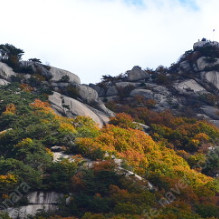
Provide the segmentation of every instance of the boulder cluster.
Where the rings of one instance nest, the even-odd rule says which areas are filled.
[[[132,103],[133,98],[141,96],[148,100],[153,100],[154,102],[153,110],[157,111],[170,110],[177,114],[183,114],[187,116],[193,116],[206,119],[219,126],[219,112],[218,108],[219,100],[219,43],[208,41],[204,39],[194,44],[193,50],[186,51],[180,58],[178,62],[171,65],[171,67],[167,68],[160,66],[155,70],[148,69],[144,70],[137,66],[134,67],[125,73],[116,77],[104,76],[102,82],[95,85],[90,83],[90,86],[97,91],[101,99],[106,102],[111,102],[113,101],[127,104]]]

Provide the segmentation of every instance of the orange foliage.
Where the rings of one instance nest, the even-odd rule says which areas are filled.
[[[185,178],[187,183],[193,187],[198,187],[208,183],[212,181],[213,179],[202,174],[196,171],[191,169],[186,161],[181,157],[172,149],[160,145],[154,142],[151,137],[147,135],[143,132],[139,130],[131,129],[130,128],[126,129],[112,125],[108,125],[103,128],[98,136],[94,138],[81,138],[75,139],[79,149],[83,154],[88,156],[94,152],[99,149],[103,151],[107,151],[109,155],[110,154],[115,154],[119,158],[125,159],[127,161],[128,165],[132,166],[134,171],[139,174],[144,175],[146,170],[150,175],[155,173],[161,176],[168,176],[172,178],[177,178],[181,177]]]
[[[18,181],[17,177],[15,175],[11,174],[6,174],[8,175],[0,175],[0,183],[9,184],[17,183]]]
[[[20,84],[20,87],[22,91],[29,92],[33,91],[33,88],[27,84]]]
[[[107,161],[103,161],[97,162],[94,164],[93,169],[95,172],[102,171],[112,171],[114,169],[115,165],[112,161],[108,160]]]
[[[48,102],[44,102],[38,99],[34,99],[36,100],[34,102],[30,104],[30,106],[36,109],[46,110],[47,111],[51,111],[51,110],[50,106]]]
[[[16,106],[13,104],[8,104],[6,107],[6,109],[4,113],[2,114],[15,114],[16,112]]]

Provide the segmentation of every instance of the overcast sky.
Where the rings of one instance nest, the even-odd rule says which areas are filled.
[[[43,63],[48,63],[51,65],[68,70],[78,75],[81,79],[83,83],[95,83],[99,81],[104,74],[117,75],[125,72],[130,69],[135,65],[139,65],[144,69],[148,67],[155,68],[159,65],[169,66],[172,63],[177,61],[184,51],[192,49],[193,43],[204,37],[213,40],[219,40],[219,0],[0,0],[1,14],[0,39],[0,44],[9,43],[25,51],[24,59],[35,57],[41,59]],[[216,30],[213,35],[213,29]]]

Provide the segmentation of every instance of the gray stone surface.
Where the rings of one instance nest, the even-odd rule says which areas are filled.
[[[190,72],[191,71],[191,67],[188,61],[184,61],[180,63],[179,67],[181,72],[179,73],[184,72]]]
[[[122,87],[123,88],[129,86],[138,87],[142,84],[141,83],[127,82],[123,81],[125,82],[118,82],[116,83],[116,87]]]
[[[149,78],[149,74],[143,70],[138,66],[134,66],[132,69],[132,70],[127,71],[128,79],[128,81],[135,81]]]
[[[20,218],[21,219],[26,219],[28,216],[29,215],[33,216],[37,214],[40,211],[44,211],[42,210],[48,211],[52,211],[52,212],[58,209],[58,205],[60,198],[62,198],[65,196],[61,193],[53,192],[46,192],[40,191],[38,192],[33,192],[29,194],[28,193],[27,200],[28,204],[26,206],[22,206],[15,208],[9,208],[5,211],[9,214],[9,216],[14,219]]]
[[[116,87],[115,86],[111,86],[107,89],[106,96],[113,96],[118,95],[118,91]]]
[[[100,97],[105,95],[105,90],[101,87],[97,85],[93,84],[89,84],[90,87],[97,91],[97,92]]]
[[[13,69],[6,64],[1,62],[0,63],[0,77],[6,80],[10,80],[11,76],[16,76],[17,74],[12,70]]]
[[[148,99],[153,99],[154,96],[152,91],[151,90],[143,89],[135,89],[131,91],[130,96],[134,96],[138,95],[143,96]]]
[[[97,91],[90,87],[86,85],[78,85],[77,87],[79,95],[80,98],[84,101],[89,104],[90,103],[97,102],[98,100],[98,95]]]
[[[179,83],[175,83],[174,86],[177,91],[181,94],[185,94],[193,92],[194,93],[207,92],[204,87],[203,87],[194,80],[192,79],[188,79],[190,80],[186,80]]]
[[[8,80],[0,79],[0,86],[4,86],[10,84],[10,82],[6,81]]]
[[[218,89],[219,89],[219,72],[215,71],[208,71],[210,72],[206,72],[202,73],[202,75],[203,79],[207,81],[207,82],[211,84]]]
[[[217,65],[219,65],[219,58],[215,58],[216,61],[212,63],[205,62],[207,61],[205,60],[209,57],[205,57],[203,56],[199,58],[196,62],[197,67],[199,71],[203,71],[207,68],[211,68]]]
[[[201,107],[201,108],[205,114],[214,120],[219,120],[219,108],[211,106],[206,105],[206,106]]]
[[[69,82],[74,82],[79,84],[81,83],[80,78],[76,75],[68,71],[54,67],[50,67],[49,71],[52,75],[52,79],[50,80],[55,81],[59,81],[63,76],[67,75],[69,78]]]
[[[109,121],[109,120],[108,116],[104,113],[97,110],[79,101],[56,92],[54,92],[52,96],[51,94],[49,97],[49,101],[51,102],[52,106],[58,113],[63,114],[70,117],[79,116],[87,116],[94,120],[101,128],[103,125],[104,124]],[[63,106],[63,105],[68,106],[68,108]]]

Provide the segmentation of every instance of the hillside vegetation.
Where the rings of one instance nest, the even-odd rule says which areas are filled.
[[[81,117],[70,119],[59,116],[50,108],[45,95],[39,95],[21,88],[19,84],[13,84],[6,87],[0,88],[0,97],[1,101],[0,110],[1,114],[0,121],[1,132],[0,137],[1,156],[0,161],[0,182],[1,202],[8,198],[20,183],[25,182],[31,187],[31,191],[41,190],[46,191],[59,191],[71,196],[70,201],[66,206],[65,202],[60,201],[60,210],[55,214],[61,216],[50,216],[45,213],[34,218],[59,218],[63,217],[78,218],[141,218],[145,215],[150,214],[151,208],[157,208],[157,218],[213,218],[218,216],[217,199],[216,194],[218,185],[215,179],[202,173],[200,168],[191,168],[192,161],[196,163],[199,158],[204,163],[208,155],[200,151],[193,154],[182,150],[178,151],[167,146],[172,140],[166,132],[167,127],[158,119],[162,129],[154,128],[153,139],[134,125],[131,116],[120,114],[111,120],[110,124],[100,129],[89,118]],[[219,133],[218,129],[205,122],[182,118],[172,117],[171,123],[182,123],[185,128],[180,133],[186,136],[186,126],[191,130],[192,125],[194,133],[188,136],[188,142],[199,141],[196,148],[200,148],[202,143],[209,144],[218,138]],[[53,154],[50,149],[53,145],[59,145],[65,148],[66,153],[74,154],[74,162],[64,159],[53,163]],[[118,166],[115,161],[114,157],[122,159],[121,167],[138,174],[143,179],[136,179],[134,175],[126,176],[125,172],[119,171]],[[87,168],[85,158],[96,161],[91,168]],[[26,202],[24,196],[16,205],[22,205]],[[153,188],[148,188],[148,180],[153,184]],[[189,143],[185,143],[185,147],[189,149]],[[173,189],[172,196],[168,195]],[[193,151],[194,145],[190,145]],[[185,160],[184,156],[188,156]]]
[[[138,95],[131,98],[124,96],[111,100],[106,100],[107,107],[117,114],[101,127],[90,118],[85,116],[75,116],[65,117],[66,113],[60,114],[61,110],[50,103],[49,99],[55,90],[52,79],[43,77],[39,69],[37,75],[29,68],[21,69],[20,62],[23,51],[7,45],[13,52],[3,53],[6,49],[1,45],[0,50],[3,56],[3,61],[12,67],[15,72],[23,72],[18,75],[14,76],[7,80],[5,85],[0,86],[0,218],[9,219],[10,210],[33,205],[29,200],[28,195],[34,192],[40,192],[44,193],[53,192],[60,195],[59,201],[51,204],[57,205],[55,211],[40,210],[36,215],[25,216],[30,219],[149,219],[153,218],[162,219],[217,219],[219,214],[219,151],[218,147],[219,135],[219,129],[208,121],[169,110],[155,110],[156,101]],[[79,84],[72,97],[63,91],[68,97],[81,103],[87,103],[77,89],[86,88]],[[110,112],[99,100],[88,102],[95,107]],[[70,86],[74,86],[68,82],[69,78],[65,77],[56,84]],[[62,102],[64,111],[69,110],[70,106]],[[40,62],[34,59],[30,62]]]

